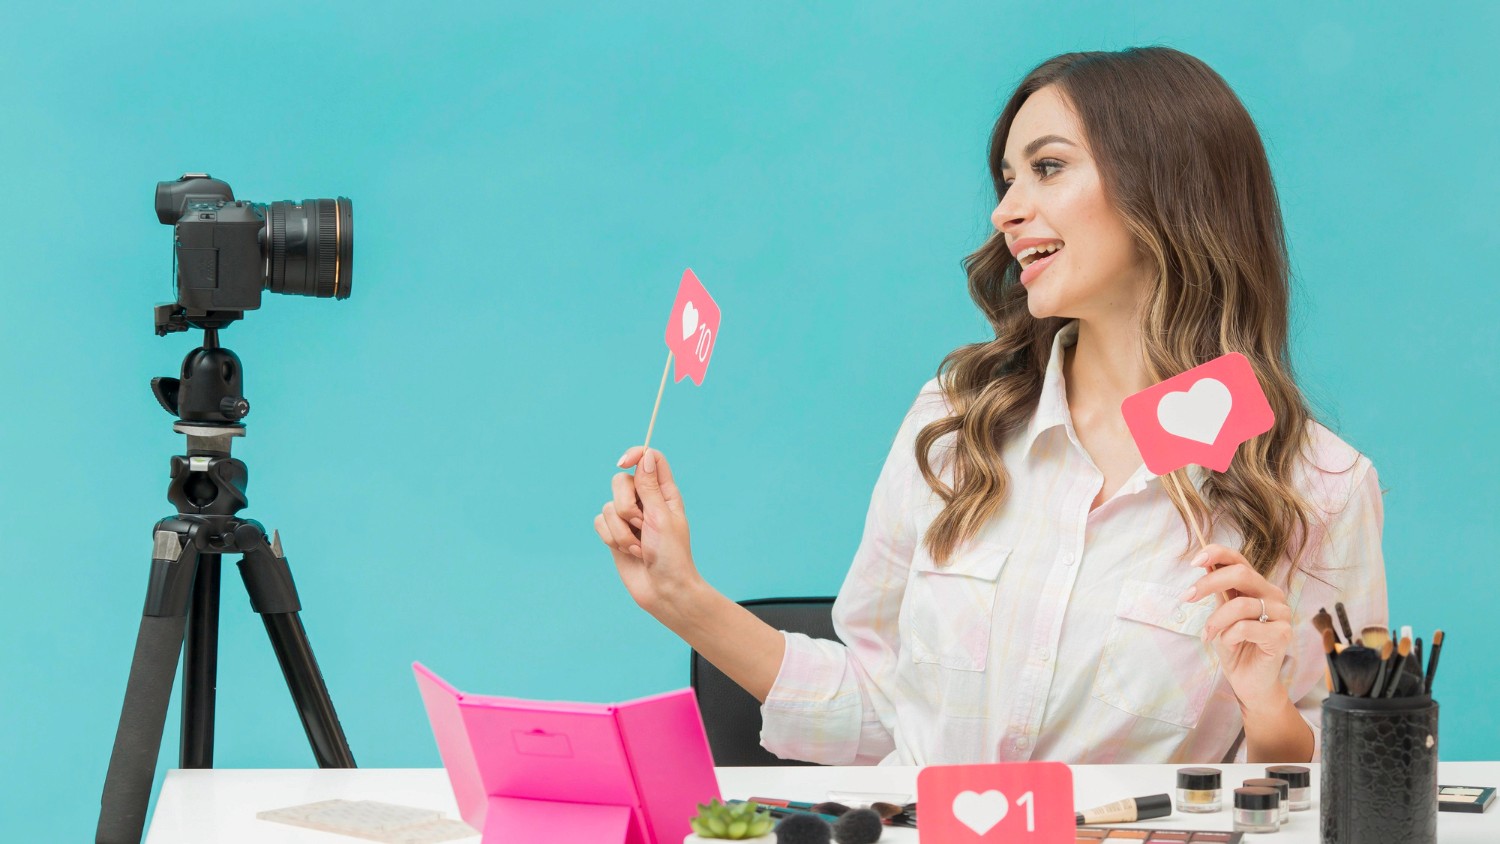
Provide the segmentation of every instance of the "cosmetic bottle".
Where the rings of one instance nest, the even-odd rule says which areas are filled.
[[[1279,824],[1286,824],[1290,809],[1289,784],[1284,780],[1266,777],[1246,779],[1241,785],[1248,787],[1264,787],[1276,789],[1279,795]]]
[[[1273,788],[1253,787],[1242,787],[1234,790],[1233,830],[1242,832],[1259,833],[1278,832],[1280,827],[1279,791]]]
[[[1289,811],[1308,811],[1311,807],[1311,792],[1310,769],[1304,766],[1292,765],[1267,766],[1266,777],[1286,780],[1289,786]]]
[[[1217,768],[1205,767],[1188,767],[1177,770],[1177,809],[1184,812],[1197,813],[1219,812],[1222,807],[1221,771]]]

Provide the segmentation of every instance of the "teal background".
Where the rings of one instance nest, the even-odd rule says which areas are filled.
[[[958,263],[989,231],[985,140],[1005,97],[1035,63],[1060,52],[1165,43],[1203,58],[1232,84],[1261,127],[1282,199],[1296,272],[1295,357],[1299,380],[1328,426],[1371,457],[1387,488],[1385,548],[1394,622],[1448,630],[1440,683],[1444,760],[1500,759],[1499,672],[1482,656],[1495,629],[1495,478],[1497,209],[1495,7],[1479,3],[1415,14],[1397,6],[1265,2],[1204,12],[1200,3],[1110,3],[896,4],[419,6],[391,3],[8,6],[0,23],[0,387],[7,404],[0,440],[4,764],[0,774],[5,840],[83,840],[92,833],[146,585],[152,524],[173,511],[165,498],[168,459],[186,446],[148,392],[150,377],[174,374],[193,336],[154,337],[151,306],[170,297],[170,232],[153,217],[154,183],[205,169],[254,202],[348,195],[355,208],[354,296],[343,302],[276,295],[223,335],[247,366],[248,435],[234,446],[251,471],[249,516],[280,530],[305,604],[304,620],[359,764],[378,768],[440,764],[409,668],[420,659],[467,691],[608,702],[687,685],[687,647],[632,603],[592,527],[623,449],[643,439],[665,358],[662,331],[683,267],[693,267],[724,310],[723,331],[704,385],[668,384],[652,441],[671,459],[691,510],[695,557],[709,581],[733,598],[835,592],[857,546],[870,491],[903,413],[947,350],[987,335]],[[305,767],[313,761],[263,630],[232,567],[225,567],[216,763],[222,767]],[[175,704],[158,773],[177,763]]]

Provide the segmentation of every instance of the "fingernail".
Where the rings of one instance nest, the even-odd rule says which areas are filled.
[[[1208,560],[1208,555],[1206,551],[1199,553],[1193,560],[1191,564],[1193,566],[1201,566]]]
[[[1196,586],[1188,588],[1180,597],[1179,600],[1183,602],[1189,602],[1195,599],[1196,595]]]
[[[642,460],[642,466],[647,473],[654,473],[655,463],[653,454],[648,448]]]

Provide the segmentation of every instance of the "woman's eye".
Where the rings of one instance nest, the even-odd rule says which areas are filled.
[[[1056,168],[1060,169],[1061,165],[1058,161],[1048,159],[1038,161],[1034,164],[1032,169],[1040,175],[1044,177],[1051,174],[1042,172],[1049,168]]]
[[[1037,161],[1033,164],[1031,169],[1039,174],[1040,177],[1044,178],[1050,175],[1049,169],[1060,169],[1062,165],[1058,161],[1051,159],[1045,159]],[[1006,180],[1002,182],[1002,192],[1011,186],[1013,180]]]

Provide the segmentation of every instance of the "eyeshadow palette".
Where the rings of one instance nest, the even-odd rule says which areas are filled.
[[[1076,840],[1078,844],[1090,844],[1133,841],[1147,844],[1171,842],[1178,844],[1200,842],[1207,844],[1242,844],[1243,832],[1171,829],[1111,828],[1087,827],[1078,827]]]
[[[1482,813],[1493,803],[1496,791],[1493,787],[1440,786],[1438,796],[1440,811]]]

